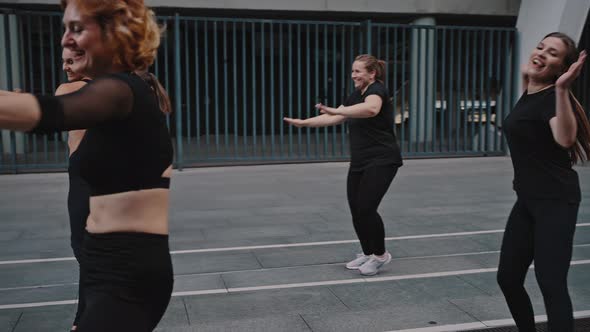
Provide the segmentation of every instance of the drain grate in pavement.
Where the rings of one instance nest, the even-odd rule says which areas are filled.
[[[575,326],[575,332],[590,332],[590,317],[588,318],[576,319],[574,324]],[[506,327],[502,327],[485,329],[471,330],[464,332],[518,332],[518,329],[514,326],[510,326]],[[540,323],[536,324],[536,328],[537,332],[549,332],[546,321],[545,323]]]

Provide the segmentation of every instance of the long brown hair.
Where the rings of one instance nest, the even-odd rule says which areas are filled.
[[[573,165],[580,161],[590,160],[590,123],[582,106],[572,92],[570,90],[570,95],[574,101],[574,105],[572,105],[577,124],[576,143],[569,150]],[[562,72],[566,72],[572,64],[576,62],[579,56],[579,52],[573,39],[564,33],[558,32],[553,32],[546,35],[543,39],[550,37],[558,38],[563,42],[567,49],[564,58]],[[558,76],[554,79],[557,80]]]
[[[375,72],[375,79],[383,83],[385,75],[385,61],[380,60],[373,56],[368,54],[362,54],[355,57],[355,61],[363,62],[367,71],[370,72]]]

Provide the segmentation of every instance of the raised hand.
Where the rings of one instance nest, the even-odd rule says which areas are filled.
[[[580,53],[577,61],[570,66],[568,70],[559,77],[555,84],[557,88],[562,89],[569,89],[574,81],[579,75],[586,59],[587,55],[585,50]]]

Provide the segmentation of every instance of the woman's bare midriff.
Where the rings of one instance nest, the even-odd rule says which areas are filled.
[[[90,214],[87,220],[87,224],[86,228],[88,232],[93,233],[128,232],[137,232],[159,234],[168,234],[168,220],[169,190],[159,188],[90,197]]]

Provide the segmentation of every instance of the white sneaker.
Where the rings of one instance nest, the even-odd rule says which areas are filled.
[[[390,253],[386,252],[384,258],[379,258],[372,254],[369,259],[363,264],[359,268],[360,273],[363,275],[367,275],[369,276],[377,274],[379,269],[384,265],[389,263],[391,261],[392,257]]]
[[[346,268],[352,270],[358,270],[364,263],[368,261],[371,257],[370,255],[358,254],[357,253],[357,258],[351,261],[346,264]]]

